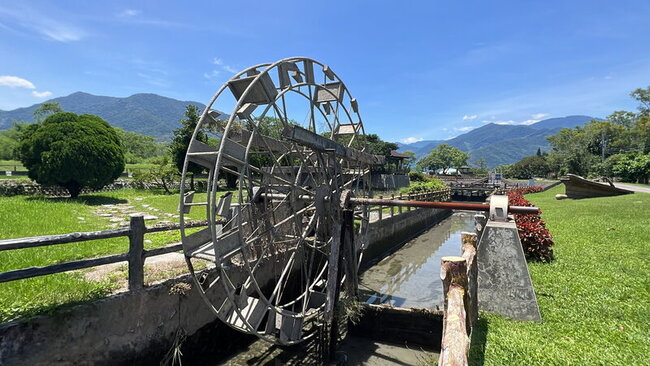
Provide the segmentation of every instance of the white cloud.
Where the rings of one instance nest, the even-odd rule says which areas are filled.
[[[536,113],[531,115],[532,118],[535,119],[541,120],[543,118],[549,115],[548,113]]]
[[[520,124],[525,125],[530,125],[540,121],[540,119],[530,119],[520,122]]]
[[[141,11],[133,9],[126,9],[117,15],[120,17],[131,17],[139,15],[141,12]]]
[[[404,144],[409,144],[425,140],[423,138],[413,137],[408,137],[406,138],[401,140],[401,142],[406,143]]]
[[[506,120],[502,121],[494,121],[492,122],[498,125],[508,125],[519,124],[516,121],[512,120]]]
[[[228,65],[224,65],[223,67],[223,71],[224,70],[230,73],[234,73],[238,72],[238,70],[233,68],[232,67]]]
[[[222,65],[223,61],[219,58],[217,58],[215,57],[212,62],[215,65]]]
[[[220,72],[219,70],[212,70],[211,72],[207,72],[202,75],[207,79],[211,79],[215,78],[219,76]]]
[[[6,86],[14,88],[18,88],[35,89],[35,85],[31,82],[25,79],[19,77],[13,76],[0,76],[0,86]]]
[[[44,98],[48,97],[52,95],[52,92],[48,91],[40,92],[36,91],[32,91],[31,95],[32,94],[35,97],[40,98]]]
[[[465,120],[472,120],[477,118],[479,116],[477,115],[464,115],[462,119]]]
[[[475,128],[471,126],[464,126],[462,127],[457,127],[453,129],[456,131],[466,132],[471,130]]]
[[[65,14],[45,14],[39,11],[34,10],[28,6],[20,4],[12,8],[0,8],[0,20],[3,20],[3,27],[13,29],[24,29],[31,32],[39,33],[48,39],[61,42],[68,42],[81,40],[88,35],[85,31],[69,23],[64,23],[61,19],[65,18]]]

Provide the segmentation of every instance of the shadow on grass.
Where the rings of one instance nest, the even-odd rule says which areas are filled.
[[[74,199],[69,197],[54,197],[34,196],[26,198],[29,201],[34,200],[54,202],[76,202],[91,206],[96,206],[106,204],[123,204],[128,203],[128,200],[113,197],[101,196],[96,195],[88,196],[82,195]]]
[[[485,359],[485,348],[488,329],[488,320],[483,318],[479,318],[475,326],[472,330],[469,357],[469,365],[476,366],[480,366],[484,365]]]

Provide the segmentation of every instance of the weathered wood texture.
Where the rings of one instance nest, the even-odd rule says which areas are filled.
[[[143,288],[144,284],[144,236],[146,229],[143,216],[133,216],[130,221],[129,246],[129,252],[128,281],[130,290],[139,290]]]
[[[144,274],[143,265],[146,258],[182,250],[182,244],[176,243],[160,248],[149,250],[144,250],[144,235],[147,233],[176,230],[181,229],[179,224],[169,224],[146,227],[142,216],[131,217],[130,226],[125,228],[88,232],[81,232],[65,234],[0,240],[0,250],[15,250],[43,246],[69,244],[77,242],[119,237],[129,237],[129,252],[127,253],[62,263],[46,266],[14,270],[0,273],[0,283],[53,274],[127,261],[129,262],[129,290],[140,290],[144,285]],[[192,221],[184,223],[186,228],[207,226],[207,221]]]
[[[120,255],[115,255],[90,259],[76,261],[63,263],[41,267],[33,267],[25,269],[16,270],[0,273],[0,283],[35,277],[76,270],[125,261],[129,259],[129,254],[118,254]]]
[[[442,260],[440,277],[443,283],[444,299],[444,318],[440,357],[437,365],[468,365],[469,343],[469,334],[468,329],[472,329],[467,320],[468,291],[467,260],[462,257],[443,257]]]
[[[471,327],[473,327],[478,319],[478,309],[477,278],[478,270],[476,258],[477,251],[478,235],[475,233],[461,232],[461,243],[462,257],[466,259],[467,265],[468,289],[468,298],[469,302],[468,307],[467,321],[468,329],[467,328],[468,335],[471,331]]]

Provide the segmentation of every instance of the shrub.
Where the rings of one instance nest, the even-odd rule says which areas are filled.
[[[43,122],[29,126],[21,137],[19,148],[20,159],[27,169],[30,178],[43,185],[58,185],[66,188],[73,198],[78,196],[83,187],[99,189],[115,180],[123,172],[125,165],[123,148],[118,136],[112,127],[105,121],[99,117],[87,114],[82,115],[66,112],[50,115]]]
[[[545,223],[541,218],[541,210],[539,215],[523,215],[519,214],[515,215],[515,220],[518,230],[519,235],[526,258],[530,260],[536,260],[545,262],[549,262],[553,260],[553,251],[552,247],[554,244],[549,230],[545,227]],[[527,187],[507,191],[509,205],[516,206],[532,206],[531,202],[524,198],[524,194],[539,192],[544,190],[540,187]]]
[[[403,193],[412,193],[426,191],[432,191],[439,190],[447,188],[446,184],[442,181],[438,179],[434,178],[429,178],[423,182],[416,181],[411,183],[408,187],[404,187],[399,190]]]
[[[423,182],[427,180],[427,179],[423,173],[421,172],[412,171],[408,173],[409,177],[409,180],[412,182]]]

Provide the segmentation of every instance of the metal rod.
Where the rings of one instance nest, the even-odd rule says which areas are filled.
[[[373,205],[396,206],[418,207],[425,208],[439,208],[444,209],[467,210],[483,211],[487,212],[491,209],[489,205],[472,203],[452,202],[439,202],[417,201],[404,201],[384,199],[356,198],[351,198],[350,203],[354,205]],[[538,214],[540,209],[536,207],[518,206],[508,206],[508,212],[518,214]]]
[[[378,198],[380,199],[362,198],[350,198],[350,205],[358,205],[379,206],[379,215],[382,217],[381,206],[388,206],[392,207],[397,206],[408,207],[435,208],[461,210],[468,210],[489,212],[491,206],[478,203],[448,202],[437,202],[423,201],[397,200]],[[526,206],[508,206],[508,212],[515,214],[539,214],[539,208]],[[270,199],[283,199],[287,195],[281,194],[262,193],[260,196]],[[296,197],[301,200],[312,200],[313,197],[305,195],[300,195]],[[329,197],[323,197],[327,201]]]

